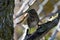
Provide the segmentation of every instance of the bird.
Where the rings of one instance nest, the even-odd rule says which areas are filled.
[[[31,34],[35,32],[38,27],[39,18],[37,13],[35,9],[32,9],[28,11],[28,15],[27,22],[29,29],[29,33]],[[33,32],[30,31],[34,30],[33,31]]]

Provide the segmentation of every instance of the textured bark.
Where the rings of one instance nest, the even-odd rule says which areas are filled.
[[[0,0],[0,40],[13,40],[13,29],[14,31],[13,24],[13,15],[14,11],[13,13],[14,9],[13,11],[14,7],[14,0]]]

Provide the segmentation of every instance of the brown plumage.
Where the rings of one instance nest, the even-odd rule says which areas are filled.
[[[39,20],[39,18],[36,11],[33,9],[32,9],[28,11],[28,14],[27,23],[29,27],[34,27],[38,24]]]

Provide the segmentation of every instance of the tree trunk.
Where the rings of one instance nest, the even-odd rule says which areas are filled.
[[[13,15],[14,11],[13,13],[14,9],[13,11],[14,7],[14,0],[0,0],[0,40],[13,40],[13,31],[14,33],[13,29],[14,31],[13,24]]]

